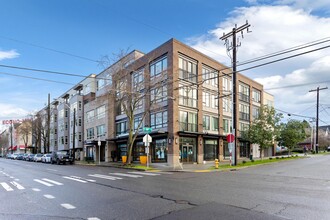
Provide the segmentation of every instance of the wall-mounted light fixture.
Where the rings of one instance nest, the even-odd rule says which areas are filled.
[[[178,144],[178,138],[175,138],[175,144]]]

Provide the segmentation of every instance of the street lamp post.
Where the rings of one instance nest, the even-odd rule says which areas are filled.
[[[73,117],[73,140],[72,144],[73,154],[73,162],[75,162],[75,137],[76,139],[75,135],[76,119],[76,108],[74,108]]]

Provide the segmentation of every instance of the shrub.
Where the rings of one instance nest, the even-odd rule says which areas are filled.
[[[284,156],[283,156],[280,158],[284,159]]]
[[[244,160],[241,162],[244,164],[247,162]]]
[[[256,160],[252,159],[251,162],[254,162]]]
[[[274,158],[270,157],[269,160],[272,160]]]
[[[279,159],[279,157],[276,157],[276,159]]]

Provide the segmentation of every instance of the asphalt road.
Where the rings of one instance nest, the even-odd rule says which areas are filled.
[[[55,165],[0,159],[0,219],[55,219],[87,219],[91,220],[122,219],[242,219],[330,219],[330,169],[330,155],[289,161],[267,165],[252,167],[235,171],[225,172],[198,173],[174,172],[153,173],[105,167],[72,165]]]

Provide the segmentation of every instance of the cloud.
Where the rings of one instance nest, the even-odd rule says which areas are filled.
[[[0,103],[0,110],[1,108],[0,115],[0,120],[9,120],[13,119],[22,118],[26,117],[28,114],[29,113],[25,110],[16,106],[17,105],[10,104]]]
[[[226,52],[226,48],[219,39],[223,34],[231,31],[235,24],[239,26],[245,24],[246,20],[251,24],[250,29],[253,33],[243,33],[244,38],[239,34],[239,39],[241,46],[237,49],[238,65],[247,60],[251,59],[315,41],[321,39],[330,39],[330,18],[313,15],[310,11],[292,6],[278,5],[285,2],[283,1],[277,1],[277,5],[256,5],[249,7],[236,8],[225,21],[220,23],[206,34],[201,36],[197,36],[187,39],[188,44],[222,63],[231,66],[231,61]],[[308,93],[309,90],[314,89],[318,86],[329,86],[330,64],[330,56],[328,56],[330,49],[326,49],[311,53],[294,58],[257,68],[242,72],[246,76],[256,80],[264,85],[264,88],[282,88],[267,91],[274,95],[277,108],[295,113],[311,115],[315,116],[316,93]],[[238,66],[237,69],[239,70],[269,61],[325,46],[330,44],[329,42],[313,47],[247,65]],[[322,90],[322,98],[330,96],[329,90]],[[297,84],[306,85],[304,86],[291,86]],[[250,1],[250,3],[257,3],[261,1]],[[315,84],[311,84],[311,82],[322,82]],[[327,120],[330,122],[330,114]],[[298,2],[292,0],[291,3]],[[324,99],[322,103],[327,103]],[[320,4],[324,1],[318,1]]]
[[[6,59],[11,59],[19,57],[20,54],[15,51],[17,50],[12,50],[6,51],[0,50],[0,61]]]

